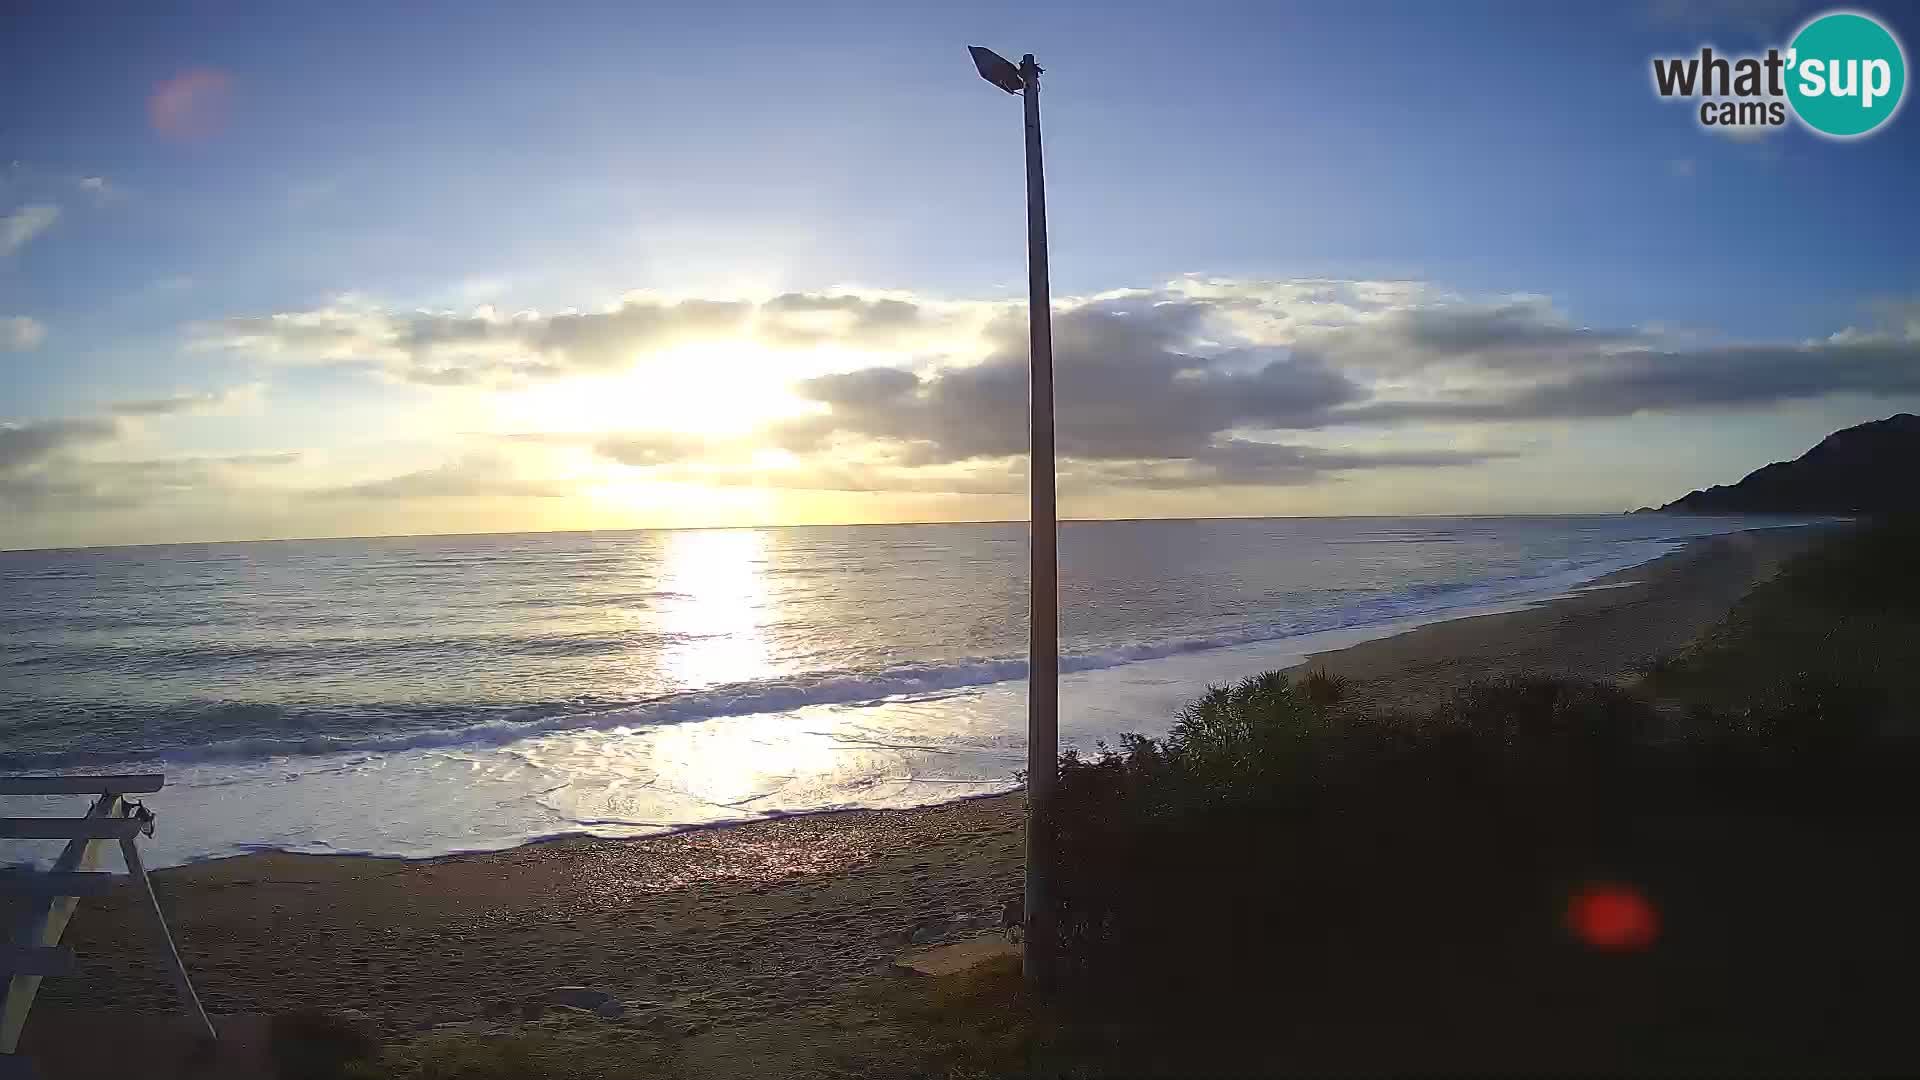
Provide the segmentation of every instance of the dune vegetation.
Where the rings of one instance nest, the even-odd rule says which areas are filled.
[[[1036,1001],[1005,960],[950,978],[886,981],[860,992],[871,1021],[849,1032],[810,1035],[816,1072],[879,1076],[1081,1076],[1426,1069],[1641,1071],[1881,1071],[1915,1065],[1901,1008],[1919,950],[1920,871],[1908,856],[1920,762],[1906,728],[1920,657],[1920,587],[1913,522],[1884,522],[1837,532],[1750,593],[1708,636],[1657,665],[1638,686],[1527,677],[1479,683],[1424,712],[1384,711],[1354,699],[1334,676],[1267,673],[1208,691],[1187,706],[1167,736],[1061,757],[1059,932],[1066,969],[1055,994]],[[349,1067],[362,1077],[491,1078],[710,1074],[666,1047],[440,1038],[413,1042]]]

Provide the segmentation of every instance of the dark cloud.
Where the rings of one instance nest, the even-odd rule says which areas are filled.
[[[139,491],[102,481],[96,473],[88,470],[35,470],[14,473],[0,472],[0,505],[16,511],[29,512],[55,509],[84,511],[134,508],[153,498],[153,491]]]
[[[1397,332],[1411,347],[1446,355],[1457,355],[1565,348],[1589,348],[1610,343],[1637,341],[1643,336],[1636,330],[1609,330],[1570,326],[1539,303],[1516,302],[1492,306],[1409,309],[1388,318],[1388,332]]]
[[[899,340],[902,335],[927,328],[928,322],[919,304],[892,298],[869,298],[844,294],[829,295],[786,293],[761,304],[757,330],[761,336],[780,344],[809,345],[828,340],[844,340],[863,345],[882,346]]]
[[[746,302],[687,300],[668,305],[649,301],[629,301],[613,312],[559,315],[531,324],[530,344],[540,352],[561,356],[571,367],[592,370],[609,370],[631,364],[638,352],[678,340],[731,331],[742,325],[753,308]]]
[[[112,442],[121,435],[121,427],[111,418],[77,418],[39,421],[22,425],[0,425],[0,470],[25,468],[61,452],[85,445]]]
[[[911,372],[896,368],[875,367],[817,377],[802,383],[802,390],[808,397],[851,411],[865,411],[897,406],[909,400],[923,385],[920,377]]]
[[[1522,299],[1487,305],[1452,302],[1412,305],[1389,309],[1365,320],[1304,333],[1293,347],[1344,371],[1408,374],[1438,368],[1483,370],[1509,376],[1564,366],[1599,352],[1645,344],[1650,336],[1634,328],[1592,328],[1573,325],[1543,300]]]
[[[1191,482],[1218,484],[1310,483],[1327,473],[1386,468],[1426,468],[1467,466],[1513,455],[1500,451],[1430,450],[1363,452],[1341,451],[1240,439],[1228,439],[1204,449],[1192,459],[1195,474]]]
[[[0,503],[18,509],[108,510],[136,508],[203,491],[230,491],[239,488],[248,472],[291,465],[301,459],[298,453],[255,454],[124,460],[80,460],[56,458],[39,462],[33,467],[0,472]]]
[[[1682,352],[1643,350],[1587,358],[1563,378],[1527,383],[1480,396],[1424,401],[1377,401],[1337,411],[1332,418],[1342,422],[1389,424],[1417,421],[1506,421],[1616,417],[1645,412],[1681,413],[1721,409],[1752,408],[1843,393],[1885,398],[1920,395],[1920,341],[1877,340],[1852,343],[1729,346]]]
[[[1056,443],[1062,457],[1084,459],[1189,458],[1201,453],[1228,429],[1311,427],[1332,407],[1363,398],[1363,390],[1344,375],[1282,350],[1232,349],[1204,355],[1186,351],[1210,313],[1204,304],[1149,303],[1118,306],[1090,305],[1055,315]],[[1028,445],[1028,375],[1023,320],[1006,318],[990,329],[997,347],[982,363],[921,376],[887,367],[810,379],[800,392],[831,407],[828,415],[790,423],[780,434],[792,449],[816,447],[842,435],[897,443],[908,464],[939,464],[1022,453]]]
[[[1060,490],[1073,494],[1123,486],[1157,489],[1174,489],[1220,486],[1291,486],[1321,482],[1333,474],[1372,469],[1458,467],[1512,456],[1498,451],[1431,450],[1398,452],[1351,452],[1230,437],[1183,458],[1128,460],[1070,460],[1061,464]]]

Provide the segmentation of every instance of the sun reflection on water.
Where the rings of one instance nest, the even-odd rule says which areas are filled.
[[[659,666],[677,690],[697,689],[770,677],[778,672],[766,631],[773,612],[765,577],[766,535],[758,530],[680,531],[667,534],[656,611],[659,628],[667,639]]]

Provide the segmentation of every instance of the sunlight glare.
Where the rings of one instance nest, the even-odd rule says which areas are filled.
[[[765,628],[773,613],[764,576],[766,534],[757,530],[676,532],[667,534],[656,610],[660,632],[667,641],[659,664],[678,689],[696,689],[767,678],[777,674]]]
[[[502,396],[500,421],[514,429],[576,432],[650,430],[723,437],[741,436],[776,420],[814,412],[820,407],[790,392],[790,380],[805,369],[784,353],[743,341],[717,341],[685,344],[648,355],[623,372],[601,376],[585,376],[536,384]]]

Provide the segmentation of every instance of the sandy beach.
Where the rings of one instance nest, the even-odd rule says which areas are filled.
[[[1023,797],[1015,794],[915,810],[835,812],[638,840],[567,839],[496,853],[419,861],[257,854],[165,870],[154,877],[184,957],[211,1012],[271,1014],[303,1006],[360,1010],[391,1035],[459,1022],[484,1030],[528,1024],[588,1026],[680,1041],[683,1057],[719,1061],[781,1031],[852,1023],[847,1003],[911,944],[963,937],[997,928],[1002,901],[1018,892],[1021,875]],[[1713,624],[1750,587],[1814,537],[1814,529],[1775,529],[1702,539],[1665,558],[1602,579],[1572,596],[1523,611],[1454,620],[1316,657],[1308,663],[1348,677],[1363,701],[1416,707],[1476,678],[1531,671],[1627,681]],[[35,1018],[54,1031],[59,1011],[102,1006],[164,1014],[175,1002],[130,893],[84,904],[68,935],[81,960],[78,977],[48,982]],[[627,1005],[619,1019],[548,1010],[552,988],[589,986]]]

